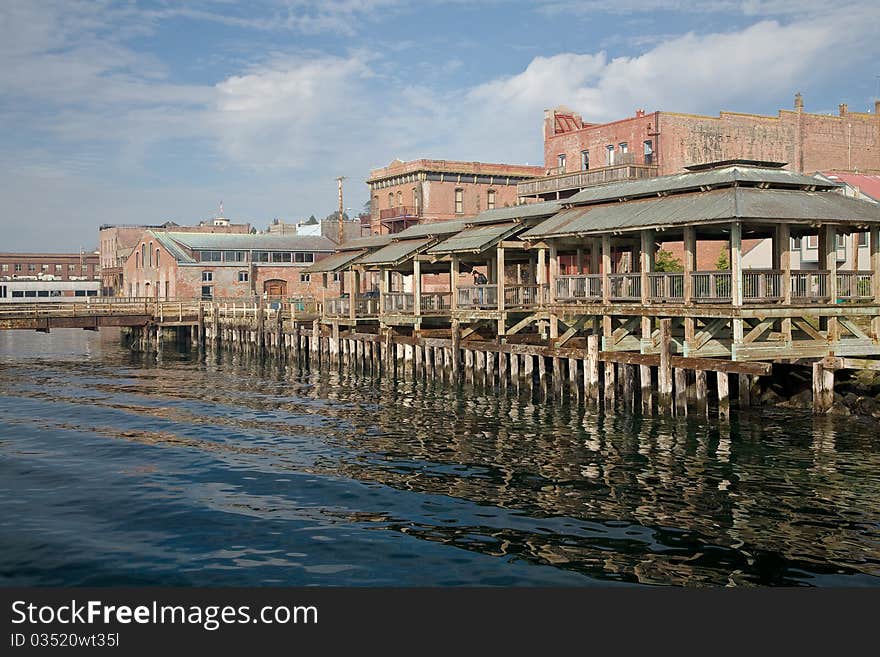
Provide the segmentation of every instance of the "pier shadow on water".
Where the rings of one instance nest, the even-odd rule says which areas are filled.
[[[816,418],[799,411],[757,409],[734,413],[729,424],[712,419],[645,416],[626,409],[594,409],[568,394],[406,380],[343,372],[312,372],[293,363],[226,352],[201,354],[165,349],[161,358],[124,349],[115,332],[55,331],[51,334],[0,332],[0,584],[5,585],[660,585],[877,586],[880,582],[880,441],[875,420]]]

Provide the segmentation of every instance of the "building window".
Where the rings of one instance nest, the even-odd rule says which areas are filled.
[[[209,300],[213,299],[213,286],[207,285],[203,285],[201,288],[201,294],[202,300]]]
[[[3,264],[2,267],[2,271],[4,272],[8,272],[9,270],[9,265],[7,264]]]
[[[487,193],[487,209],[495,209],[496,205],[496,194],[495,190],[489,190]]]
[[[653,145],[652,140],[647,140],[643,142],[644,154],[644,161],[645,165],[652,165],[654,162],[654,156]]]
[[[397,191],[397,203],[398,207],[402,206],[403,204],[403,196],[401,191]]]
[[[153,268],[153,244],[154,243],[150,242],[149,247],[149,266]]]
[[[145,243],[141,245],[141,254],[140,259],[141,267],[145,267],[146,265],[146,245]]]
[[[457,188],[455,191],[455,214],[463,214],[463,189]]]
[[[156,248],[155,255],[155,265],[158,269],[159,266],[160,256],[160,250]]]
[[[36,265],[33,263],[28,263],[27,267],[29,273],[35,273],[36,271]]]
[[[856,233],[857,245],[860,248],[868,246],[868,233],[866,232]]]
[[[22,266],[20,263],[16,263],[14,266],[14,271],[17,272],[21,272],[22,270]]]
[[[290,263],[292,260],[291,253],[287,252],[273,252],[271,255],[272,263]]]
[[[589,150],[581,150],[581,170],[588,171],[590,167],[589,158]]]
[[[624,154],[628,152],[628,144],[627,142],[623,142],[619,144],[619,149],[622,154]]]
[[[49,265],[47,264],[41,264],[41,271],[45,273],[49,271]]]
[[[606,145],[606,165],[610,166],[614,164],[615,158],[615,148],[613,144]]]
[[[294,262],[299,263],[310,263],[314,262],[314,254],[309,252],[299,252],[294,254]]]
[[[224,251],[223,253],[224,261],[229,262],[244,262],[246,259],[246,251]]]
[[[341,279],[341,277],[340,273],[336,272],[337,273],[333,273],[332,278],[333,282],[335,283],[339,283]]]
[[[60,275],[62,272],[62,265],[60,264],[55,264],[54,269],[56,273]]]
[[[566,154],[559,154],[557,158],[557,165],[559,173],[564,173],[566,165]]]
[[[269,253],[264,251],[258,251],[253,253],[252,257],[254,262],[269,262]]]
[[[140,268],[140,255],[136,250],[135,255],[135,269]],[[70,271],[73,272],[74,270],[74,266],[70,264]]]
[[[211,271],[203,271],[202,274],[202,282],[212,282],[213,280],[213,272]]]
[[[309,283],[310,281],[310,274],[306,273],[301,273],[300,276],[300,282],[303,283]]]
[[[792,243],[793,247],[792,248],[796,250],[801,250],[803,242],[803,239],[800,237],[794,237],[796,238],[792,238]]]
[[[811,235],[807,237],[807,245],[806,245],[808,249],[818,249],[818,235]]]
[[[207,262],[220,262],[222,258],[222,251],[207,250],[203,250],[199,252],[199,257],[200,261]]]
[[[249,280],[249,272],[245,271],[241,271],[239,272],[238,273],[238,282],[248,282]]]
[[[388,205],[389,209],[394,207],[394,197],[393,193],[389,193],[388,198]]]
[[[373,198],[373,204],[372,209],[373,213],[377,213],[379,210],[379,197],[380,196],[376,195]]]
[[[68,267],[68,272],[70,273],[74,273],[75,271],[75,265],[73,264],[69,264]],[[137,256],[136,259],[137,261]]]
[[[88,265],[84,264],[81,266],[81,270],[83,274],[87,274],[88,272]]]

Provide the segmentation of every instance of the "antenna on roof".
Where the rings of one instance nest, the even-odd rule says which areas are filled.
[[[219,203],[219,211],[218,218],[222,218],[224,216],[223,213],[223,204],[222,199]]]

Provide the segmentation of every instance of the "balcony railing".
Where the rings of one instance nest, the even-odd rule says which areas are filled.
[[[491,309],[497,308],[498,298],[497,286],[493,284],[487,285],[467,286],[458,288],[458,308],[464,308]]]
[[[648,296],[650,301],[662,303],[679,303],[683,301],[684,297],[684,274],[675,272],[648,272],[648,279],[649,287]]]
[[[329,317],[348,317],[350,313],[350,299],[346,297],[325,299],[325,314]]]
[[[452,300],[452,292],[440,292],[438,293],[421,293],[421,310],[422,314],[441,313],[451,310]]]
[[[380,210],[380,219],[382,221],[391,219],[409,217],[418,217],[418,208],[411,206],[397,206],[388,209]]]
[[[594,275],[575,275],[561,276],[556,279],[556,299],[560,301],[589,302],[600,301],[602,298],[602,279],[601,275],[592,274]]]
[[[505,308],[528,308],[542,305],[546,302],[549,286],[545,285],[513,285],[504,287],[504,298]]]
[[[355,303],[356,316],[361,317],[368,317],[377,316],[379,313],[379,299],[375,296],[370,297],[357,297]]]
[[[611,300],[637,301],[641,300],[641,273],[619,273],[617,274],[609,274],[610,296]]]
[[[779,301],[784,298],[783,287],[783,272],[774,270],[743,270],[743,300],[756,302],[767,301]]]
[[[551,169],[554,173],[544,177],[523,182],[517,184],[517,195],[522,196],[531,196],[561,191],[568,191],[608,182],[656,177],[658,173],[658,166],[651,165],[618,163],[614,165],[569,173],[560,172],[556,169]]]
[[[732,293],[732,274],[728,271],[698,271],[692,273],[692,299],[696,302],[730,302]]]
[[[828,287],[829,271],[791,271],[791,294],[792,300],[815,302],[826,302],[830,300]]]
[[[846,300],[869,300],[873,299],[873,271],[839,271],[837,275],[837,295],[839,299]]]
[[[385,293],[383,297],[384,303],[384,313],[412,313],[414,309],[414,296],[412,293],[398,292],[392,292],[390,293]]]

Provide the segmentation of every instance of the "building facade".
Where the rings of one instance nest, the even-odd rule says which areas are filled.
[[[407,162],[396,160],[386,167],[373,170],[367,182],[371,200],[371,234],[390,234],[399,232],[415,224],[466,218],[475,216],[485,210],[518,204],[517,183],[543,175],[543,168],[532,166],[420,159]]]
[[[832,169],[845,171],[880,172],[880,101],[875,102],[875,113],[851,112],[846,104],[839,105],[837,116],[805,112],[802,95],[797,94],[792,110],[780,109],[776,116],[729,112],[720,112],[717,117],[659,111],[647,113],[639,109],[634,116],[607,123],[588,123],[578,114],[564,107],[544,111],[544,154],[546,175],[568,174],[600,168],[628,164],[657,167],[657,175],[679,173],[689,166],[729,160],[785,162],[788,169],[800,172],[809,172]]]
[[[168,231],[218,234],[248,234],[252,231],[249,223],[236,224],[223,217],[218,217],[205,220],[194,226],[181,226],[171,221],[158,225],[102,225],[99,230],[99,246],[101,273],[102,294],[106,296],[126,296],[126,291],[123,282],[123,268],[134,247],[139,241],[145,230],[160,232]]]
[[[83,252],[81,253],[0,253],[0,302],[12,302],[61,300],[73,297],[98,296],[101,278],[98,252]]]
[[[304,268],[334,252],[335,243],[321,236],[250,234],[214,234],[159,231],[143,231],[123,266],[123,286],[126,296],[166,299],[240,299],[264,296],[275,298],[312,296],[319,298],[325,293],[338,294],[338,282],[332,280],[325,282],[319,275],[314,279]]]

